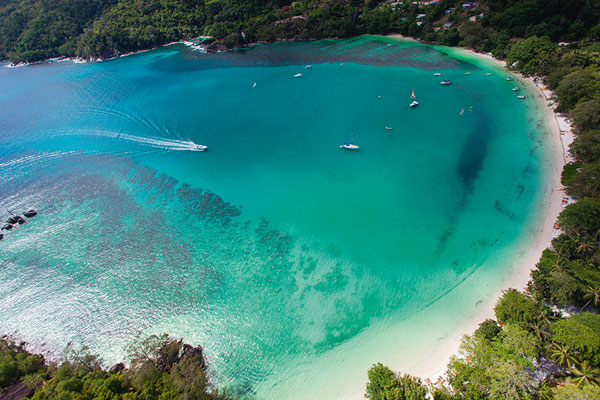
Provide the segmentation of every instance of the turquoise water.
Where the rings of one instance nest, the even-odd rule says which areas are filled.
[[[334,398],[362,390],[368,366],[392,353],[400,357],[411,349],[430,346],[469,313],[459,306],[478,302],[510,272],[507,264],[533,223],[544,177],[542,131],[533,100],[518,101],[504,72],[481,61],[445,54],[442,49],[376,37],[345,40],[278,44],[207,56],[180,44],[95,64],[50,63],[0,70],[0,209],[20,212],[34,206],[41,215],[6,234],[0,245],[0,332],[13,334],[54,355],[70,341],[87,344],[109,363],[123,359],[125,346],[137,335],[166,332],[205,347],[215,384],[251,398]],[[342,151],[340,143],[358,141],[360,152]],[[189,141],[208,145],[208,152],[193,152]],[[408,108],[413,88],[421,105],[415,109]],[[441,79],[452,79],[452,86],[440,86]],[[437,322],[449,317],[453,322],[444,327]]]

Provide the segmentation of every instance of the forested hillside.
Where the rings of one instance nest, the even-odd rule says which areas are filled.
[[[600,0],[534,0],[528,1],[506,0],[483,0],[473,3],[473,7],[463,7],[463,2],[454,0],[412,2],[408,1],[352,0],[210,0],[0,0],[0,58],[18,62],[31,62],[59,56],[106,58],[179,40],[205,35],[211,36],[229,48],[259,41],[272,41],[280,39],[316,39],[330,37],[347,37],[365,33],[382,34],[394,32],[448,45],[463,45],[481,51],[492,51],[501,58],[507,54],[511,39],[516,37],[547,36],[553,41],[574,41],[586,38],[596,40],[600,37]]]

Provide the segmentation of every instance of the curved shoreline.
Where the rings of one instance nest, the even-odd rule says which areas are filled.
[[[525,289],[530,278],[530,274],[539,260],[543,251],[550,246],[553,236],[559,232],[553,228],[558,216],[563,209],[561,186],[561,175],[563,167],[570,159],[568,152],[569,146],[574,138],[571,127],[565,116],[554,113],[554,108],[549,91],[534,78],[527,77],[515,71],[507,70],[505,62],[496,59],[488,54],[481,54],[469,49],[457,47],[447,47],[450,53],[457,53],[468,58],[484,60],[513,75],[527,88],[537,103],[538,110],[543,112],[544,130],[543,140],[549,141],[544,159],[549,165],[544,167],[547,173],[541,195],[542,203],[536,206],[536,219],[529,231],[524,233],[513,263],[507,267],[510,271],[509,276],[499,284],[496,291],[491,296],[492,301],[481,305],[460,330],[438,342],[435,347],[422,356],[420,360],[413,361],[409,367],[403,369],[401,373],[408,373],[437,382],[439,377],[445,378],[447,365],[451,356],[457,353],[463,336],[473,333],[486,318],[494,318],[494,307],[503,290],[510,288]],[[415,40],[399,35],[387,36],[403,40]],[[396,371],[398,366],[390,365]]]

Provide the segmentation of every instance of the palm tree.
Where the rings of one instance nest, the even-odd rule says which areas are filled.
[[[560,366],[565,366],[570,367],[575,364],[576,360],[571,356],[571,347],[567,345],[562,345],[557,343],[553,343],[553,347],[551,350],[551,358]]]
[[[593,286],[589,286],[586,288],[586,292],[583,296],[584,300],[588,300],[586,304],[581,308],[580,312],[581,312],[591,303],[593,303],[597,307],[600,303],[600,289],[592,287]]]
[[[584,255],[590,252],[593,252],[594,249],[598,247],[596,243],[583,240],[576,248],[574,252],[580,255]]]
[[[551,387],[546,383],[548,382],[543,382],[537,389],[537,395],[536,399],[539,400],[551,400],[554,398],[553,393]]]
[[[572,367],[572,371],[574,378],[572,378],[572,382],[576,384],[577,387],[585,386],[586,385],[599,386],[600,380],[600,369],[592,367],[586,359],[585,361],[577,366]]]

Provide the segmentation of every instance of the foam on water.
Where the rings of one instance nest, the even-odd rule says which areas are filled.
[[[532,101],[516,101],[504,73],[484,64],[449,56],[433,47],[371,36],[348,40],[277,44],[218,54],[202,54],[180,44],[108,62],[84,64],[56,63],[0,70],[0,108],[0,208],[18,212],[34,206],[41,214],[5,235],[0,245],[0,332],[11,333],[55,355],[70,341],[86,343],[109,363],[123,360],[125,347],[137,335],[167,332],[205,347],[214,382],[244,396],[262,398],[336,398],[362,391],[369,365],[380,360],[402,367],[402,359],[415,357],[458,328],[475,305],[485,301],[510,271],[507,264],[532,226],[544,176],[540,167],[546,156]],[[344,153],[338,145],[357,138],[361,151]],[[431,71],[441,71],[454,85],[443,87]],[[408,107],[413,88],[421,104],[416,110]],[[210,152],[193,152],[196,142],[210,146]]]

